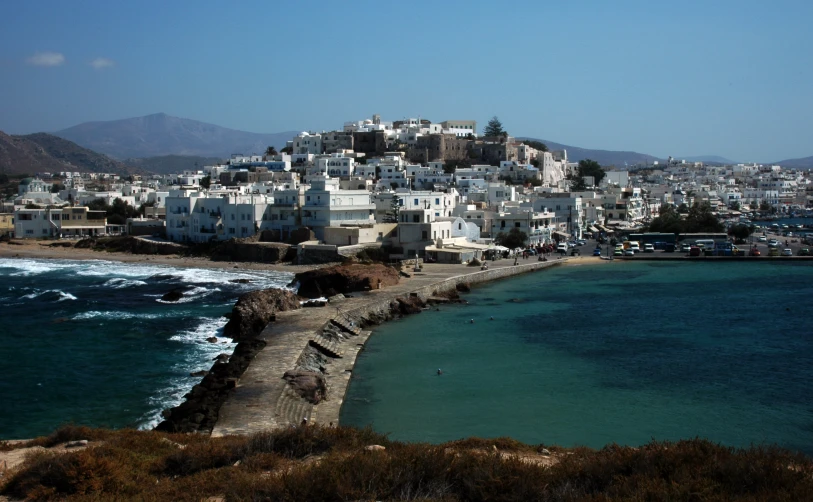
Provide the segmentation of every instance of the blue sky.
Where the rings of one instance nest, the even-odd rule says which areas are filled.
[[[496,114],[511,135],[537,137],[581,147],[639,151],[659,156],[716,154],[740,161],[768,161],[813,155],[813,35],[813,1],[659,1],[493,2],[468,1],[398,2],[138,1],[4,0],[4,24],[0,36],[0,130],[14,134],[57,130],[87,121],[125,118],[159,112],[254,132],[333,129],[378,112],[387,121],[416,115],[433,120],[476,119],[480,128]]]

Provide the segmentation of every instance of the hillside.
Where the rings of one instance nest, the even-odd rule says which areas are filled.
[[[542,139],[526,137],[518,137],[519,140],[527,140],[540,141],[546,144],[551,151],[558,150],[567,150],[568,158],[569,161],[577,161],[587,159],[595,160],[604,166],[619,166],[641,164],[647,163],[651,165],[653,161],[660,160],[658,157],[631,151],[621,151],[590,149],[577,147],[558,143]]]
[[[282,147],[297,133],[292,131],[272,134],[254,133],[230,129],[198,121],[170,116],[162,113],[145,116],[111,121],[89,122],[55,132],[55,135],[71,140],[82,146],[98,151],[119,159],[138,158],[172,155],[183,155],[228,158],[232,153],[253,154],[262,154],[268,146]]]
[[[702,155],[700,156],[676,156],[675,158],[688,161],[689,162],[699,162],[719,164],[728,165],[738,164],[739,162],[734,161],[724,157],[716,155]]]
[[[639,447],[609,445],[600,450],[524,444],[509,438],[484,439],[470,438],[442,444],[402,443],[367,429],[310,426],[264,432],[249,436],[211,437],[199,434],[172,434],[132,430],[112,431],[66,426],[47,437],[25,442],[0,443],[0,464],[9,466],[8,476],[0,477],[0,499],[27,500],[170,500],[174,501],[241,500],[317,501],[352,500],[535,501],[602,500],[811,500],[813,489],[813,464],[808,457],[772,446],[753,446],[746,449],[730,448],[699,439],[660,443],[653,441]]]
[[[177,174],[187,170],[199,170],[206,165],[214,165],[224,161],[224,158],[218,157],[187,156],[177,155],[167,155],[163,156],[140,158],[133,158],[125,159],[123,162],[129,165],[135,166],[151,173],[160,174]]]
[[[783,161],[772,162],[771,165],[779,165],[785,168],[804,169],[809,169],[813,168],[813,155],[808,157],[782,160]]]
[[[30,174],[43,171],[47,172],[72,171],[106,173],[124,175],[141,171],[136,168],[132,168],[123,163],[82,147],[72,142],[59,137],[44,133],[39,133],[22,136],[16,136],[8,135],[0,131],[0,172],[7,174]]]

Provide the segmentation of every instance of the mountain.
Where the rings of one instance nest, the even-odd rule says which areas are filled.
[[[186,170],[199,170],[206,165],[214,165],[223,162],[225,159],[221,157],[207,157],[195,156],[167,155],[163,156],[140,158],[133,158],[125,159],[123,162],[128,165],[136,166],[151,173],[160,174],[179,174]]]
[[[293,131],[270,134],[263,134],[240,131],[198,121],[170,116],[162,113],[140,117],[109,121],[83,123],[54,133],[55,135],[68,139],[86,147],[120,159],[129,158],[139,158],[170,155],[187,155],[228,158],[232,153],[253,154],[262,154],[268,146],[274,146],[278,149],[285,146],[286,141],[291,140],[297,132]]]
[[[813,156],[801,158],[792,159],[788,159],[780,161],[769,163],[772,165],[778,165],[786,168],[801,169],[813,169]]]
[[[612,166],[621,167],[626,164],[630,166],[640,164],[652,164],[653,161],[662,160],[657,157],[632,151],[621,151],[589,149],[566,145],[546,140],[527,137],[520,137],[516,139],[523,140],[540,141],[546,144],[551,151],[560,150],[566,150],[569,161],[578,161],[586,159],[591,159],[596,161],[603,166]]]
[[[675,159],[685,160],[689,162],[699,162],[721,164],[729,165],[738,164],[739,162],[728,159],[720,156],[714,155],[702,155],[700,156],[688,156],[684,157],[676,156]]]
[[[65,139],[45,133],[39,133],[22,136],[16,136],[8,135],[0,131],[0,172],[7,174],[33,174],[37,172],[48,172],[71,171],[109,173],[124,175],[139,171],[111,158],[85,148]]]

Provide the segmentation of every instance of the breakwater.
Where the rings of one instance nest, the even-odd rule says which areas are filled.
[[[275,322],[271,323],[257,336],[265,345],[256,355],[221,408],[212,432],[214,436],[251,433],[298,424],[306,417],[311,423],[336,424],[356,358],[371,332],[365,328],[404,314],[419,311],[421,305],[433,298],[473,285],[535,271],[565,263],[567,259],[542,262],[521,261],[517,266],[509,260],[491,262],[489,270],[478,270],[459,265],[430,264],[396,286],[355,294],[351,297],[332,301],[324,307],[308,308],[277,313]],[[291,370],[314,370],[323,373],[327,386],[327,398],[315,403],[300,396],[283,376]]]

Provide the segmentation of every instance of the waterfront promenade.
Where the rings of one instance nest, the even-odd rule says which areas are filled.
[[[424,300],[436,293],[454,290],[459,282],[472,285],[558,265],[570,260],[565,258],[541,262],[534,259],[522,260],[515,266],[512,258],[489,263],[489,270],[482,271],[477,267],[442,264],[424,264],[422,271],[402,280],[397,285],[380,290],[355,293],[349,298],[320,307],[306,308],[278,313],[275,322],[269,323],[259,336],[267,344],[257,355],[243,374],[237,386],[221,408],[212,435],[247,434],[298,424],[306,417],[311,424],[338,424],[340,410],[357,356],[371,332],[364,331],[340,343],[331,343],[329,350],[342,356],[328,359],[326,379],[329,397],[315,406],[299,397],[282,377],[286,371],[293,370],[309,345],[326,345],[319,335],[322,328],[333,319],[349,326],[349,320],[360,320],[373,313],[389,312],[390,304],[398,298],[417,296]]]

